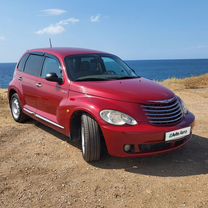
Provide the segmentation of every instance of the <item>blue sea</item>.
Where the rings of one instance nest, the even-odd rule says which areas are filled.
[[[201,75],[207,73],[208,73],[208,59],[187,59],[183,60],[182,59],[178,60],[130,60],[126,61],[127,64],[133,69],[134,69],[137,74],[143,77],[155,80],[161,81],[166,79],[175,77],[176,78],[182,78]],[[7,88],[9,83],[12,79],[13,73],[16,63],[0,63],[0,88]]]

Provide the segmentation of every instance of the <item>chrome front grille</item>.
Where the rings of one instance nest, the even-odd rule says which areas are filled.
[[[148,119],[151,124],[156,125],[172,125],[178,122],[182,119],[183,115],[182,109],[178,99],[175,97],[173,98],[168,100],[156,101],[150,101],[150,103],[148,104],[143,105],[143,108]]]

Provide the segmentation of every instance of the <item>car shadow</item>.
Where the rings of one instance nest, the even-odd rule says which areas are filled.
[[[188,176],[204,174],[208,174],[208,138],[202,137],[197,135],[193,135],[191,140],[182,148],[173,152],[158,156],[146,158],[136,158],[132,159],[122,158],[115,158],[108,156],[103,160],[99,162],[94,163],[91,165],[104,169],[123,169],[128,172],[139,174],[164,177],[173,177]]]
[[[69,137],[66,136],[51,128],[35,120],[31,119],[26,122],[32,124],[33,124],[39,128],[45,131],[50,134],[51,134],[57,138],[63,141],[68,143],[73,146],[81,150],[81,143],[78,141],[77,140],[75,141],[70,140]]]
[[[159,156],[144,158],[132,158],[134,159],[126,158],[120,158],[112,157],[108,155],[104,156],[100,161],[91,163],[89,164],[95,167],[103,169],[123,169],[128,172],[136,174],[139,174],[164,177],[176,177],[197,175],[206,174],[208,173],[208,138],[202,137],[194,134],[189,142],[185,146],[180,149],[170,153]],[[35,121],[30,121],[38,127],[47,132],[53,135],[59,139],[68,143],[81,150],[80,142],[76,141],[71,141],[67,137],[48,127],[40,123]]]

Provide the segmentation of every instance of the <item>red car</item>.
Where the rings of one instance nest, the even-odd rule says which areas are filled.
[[[139,157],[150,156],[175,150],[185,144],[191,137],[193,124],[195,119],[193,114],[187,110],[182,100],[171,91],[157,83],[139,76],[124,62],[116,56],[111,54],[87,49],[67,48],[47,48],[45,49],[36,49],[28,51],[23,55],[16,67],[13,79],[9,85],[8,94],[11,111],[14,120],[18,122],[23,122],[31,117],[69,137],[72,140],[80,140],[82,144],[82,150],[83,156],[86,161],[95,161],[100,159],[104,145],[111,156],[125,157]]]

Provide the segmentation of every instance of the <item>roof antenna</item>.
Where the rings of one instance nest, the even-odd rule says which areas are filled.
[[[50,48],[52,48],[52,44],[51,39],[50,37],[49,40]]]

